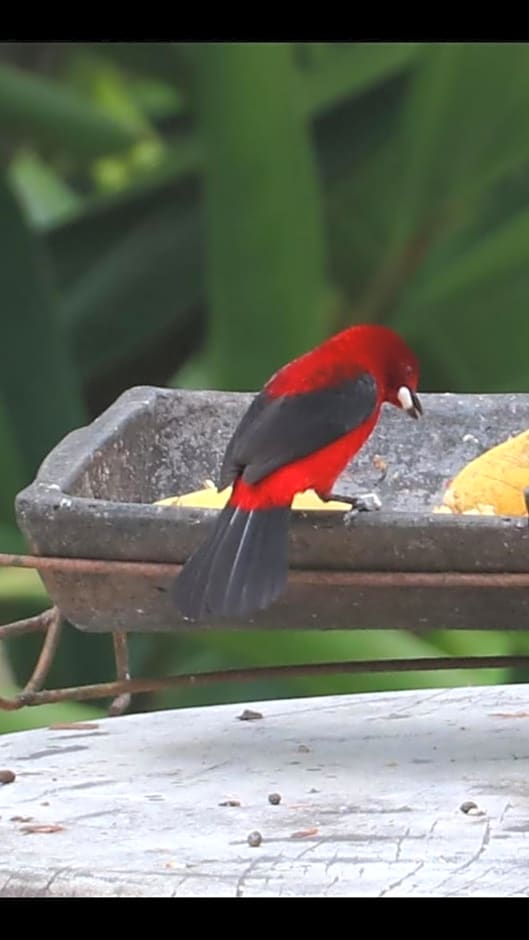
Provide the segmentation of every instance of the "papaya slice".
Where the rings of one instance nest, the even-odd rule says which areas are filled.
[[[466,465],[450,482],[444,494],[441,507],[436,507],[435,512],[449,512],[457,514],[474,514],[520,516],[528,515],[523,491],[529,486],[529,429],[492,448]]]

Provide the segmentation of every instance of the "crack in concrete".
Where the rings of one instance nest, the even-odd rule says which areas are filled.
[[[420,869],[424,867],[425,863],[424,861],[420,861],[413,870],[409,872],[401,878],[391,884],[380,892],[376,897],[384,897],[391,891],[403,884],[406,880],[416,874]]]

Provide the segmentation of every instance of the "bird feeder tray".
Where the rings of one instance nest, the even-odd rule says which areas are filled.
[[[33,483],[17,495],[17,520],[33,555],[57,558],[139,563],[132,573],[126,566],[53,566],[39,572],[54,604],[80,630],[140,632],[209,629],[438,629],[527,629],[529,618],[529,529],[527,516],[455,515],[434,512],[450,479],[471,460],[502,441],[529,428],[529,394],[478,395],[422,394],[424,419],[414,422],[394,407],[384,406],[376,430],[336,483],[335,491],[346,496],[375,491],[383,503],[380,511],[359,514],[348,522],[340,511],[293,511],[289,537],[289,583],[285,594],[268,609],[242,621],[213,620],[205,624],[186,621],[173,606],[168,589],[177,569],[204,540],[218,510],[156,504],[159,500],[200,489],[207,479],[217,480],[225,448],[236,425],[252,398],[250,394],[137,387],[126,392],[93,423],[68,435],[45,459]]]

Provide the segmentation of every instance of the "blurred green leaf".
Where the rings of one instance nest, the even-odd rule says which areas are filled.
[[[450,389],[465,392],[481,392],[493,382],[495,391],[529,391],[529,371],[527,367],[526,346],[529,341],[529,326],[526,320],[527,299],[529,288],[529,270],[518,272],[503,280],[468,291],[448,301],[432,304],[428,311],[428,320],[424,316],[424,308],[414,309],[413,313],[400,312],[394,323],[400,324],[422,343],[428,343],[432,359],[445,364],[445,372],[449,375]],[[486,344],[481,339],[494,336],[494,341]]]
[[[26,546],[23,537],[15,525],[10,525],[0,522],[0,553],[12,553],[16,554],[25,552]],[[3,477],[3,466],[2,469],[1,467]]]
[[[473,244],[466,251],[461,249],[448,265],[445,259],[443,265],[429,266],[428,277],[422,277],[422,287],[418,286],[411,292],[407,304],[410,308],[421,305],[424,309],[433,303],[444,303],[449,304],[452,299],[460,297],[470,291],[486,290],[497,282],[510,277],[518,271],[525,271],[529,265],[529,207],[513,214],[508,220]]]
[[[103,42],[98,45],[99,51],[124,66],[137,72],[188,88],[192,82],[198,44],[190,43],[162,42],[155,43],[115,42],[111,43]]]
[[[19,453],[11,425],[10,417],[0,394],[0,526],[0,552],[2,544],[13,544],[13,536],[8,534],[15,521],[14,504],[14,496],[24,481],[23,462]],[[18,551],[18,549],[4,548],[3,551]],[[6,543],[2,542],[2,537],[6,539]]]
[[[183,114],[185,110],[185,99],[178,89],[158,80],[145,77],[135,77],[129,84],[129,92],[133,101],[153,122],[159,121],[165,118],[174,118]]]
[[[453,204],[489,187],[501,176],[517,168],[529,155],[529,119],[527,108],[529,81],[526,43],[512,43],[508,48],[500,43],[439,43],[429,46],[417,65],[412,86],[403,111],[400,162],[402,177],[398,182],[397,198],[394,207],[393,244],[401,244],[426,223],[449,210]]]
[[[448,656],[463,656],[476,655],[487,656],[511,654],[516,645],[518,632],[504,631],[478,631],[458,630],[432,631],[429,635],[429,642]],[[505,681],[505,670],[496,670],[497,675],[496,682]],[[477,677],[481,674],[481,670],[476,670],[473,674]],[[497,624],[500,629],[502,624]]]
[[[129,357],[169,326],[188,316],[188,310],[200,302],[202,285],[201,226],[199,217],[193,205],[180,197],[142,218],[108,249],[64,295],[61,307],[61,320],[71,336],[81,373],[86,377]]]
[[[304,110],[307,116],[339,106],[342,102],[405,69],[412,65],[421,51],[421,43],[374,43],[366,42],[337,44],[332,48],[328,45],[319,51],[325,55],[319,55],[316,68],[307,69],[304,75],[303,88]]]
[[[91,174],[100,190],[124,189],[137,176],[159,167],[164,158],[165,145],[146,114],[138,105],[131,93],[130,83],[121,69],[96,51],[79,53],[72,67],[72,79],[79,91],[105,114],[122,126],[128,127],[138,141],[123,153],[101,156],[91,167]]]
[[[64,86],[43,77],[31,75],[11,66],[0,64],[0,122],[3,132],[16,135],[17,139],[30,140],[35,143],[50,145],[84,159],[89,159],[125,149],[133,144],[138,137],[126,126],[122,126],[101,113],[96,107]]]
[[[35,570],[16,568],[2,568],[0,570],[0,602],[2,606],[2,613],[3,621],[7,622],[10,618],[10,605],[16,606],[21,603],[29,605],[24,610],[24,616],[30,616],[34,611],[39,613],[39,608],[43,609],[48,601],[48,597],[40,578]]]
[[[430,346],[432,355],[448,365],[453,387],[461,391],[479,391],[490,386],[490,377],[494,375],[497,390],[529,389],[529,371],[527,367],[526,347],[529,342],[529,321],[526,314],[529,285],[529,208],[524,208],[510,219],[448,260],[441,250],[438,258],[434,252],[417,283],[409,290],[396,310],[394,322],[409,335]],[[494,336],[494,343],[484,342],[482,337]]]
[[[208,225],[208,292],[211,306],[208,351],[211,379],[217,387],[245,389],[258,387],[278,366],[321,340],[326,331],[324,252],[317,185],[307,130],[300,115],[298,84],[290,44],[205,44],[200,51],[199,110],[208,160],[205,173],[206,206]]]
[[[153,132],[148,120],[131,95],[129,85],[121,69],[101,55],[100,46],[92,47],[75,56],[70,72],[72,83],[84,97],[89,98],[98,109],[120,125],[128,128],[136,136]]]
[[[190,166],[195,164],[197,154],[189,152],[186,139],[182,147],[168,153],[167,161],[154,175],[141,179],[134,179],[126,190],[98,195],[87,200],[76,215],[56,225],[52,225],[40,234],[53,263],[57,283],[61,291],[73,285],[97,262],[104,259],[108,251],[118,247],[121,240],[126,238],[132,229],[137,228],[158,209],[165,210],[168,204],[181,202],[184,213],[190,201],[199,215],[197,181],[190,177]]]
[[[59,223],[73,215],[81,206],[81,200],[63,180],[56,171],[33,151],[25,149],[16,154],[8,170],[8,179],[18,196],[31,223],[36,227]]]
[[[11,432],[21,459],[24,481],[28,480],[42,459],[66,432],[83,423],[84,411],[80,393],[78,376],[73,365],[65,336],[54,311],[48,272],[26,219],[5,178],[0,175],[0,254],[2,258],[3,278],[2,284],[3,332],[0,348],[0,396],[9,412]]]

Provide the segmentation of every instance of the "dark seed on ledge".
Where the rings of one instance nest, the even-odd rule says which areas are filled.
[[[460,809],[464,814],[468,814],[472,809],[477,809],[477,805],[475,802],[471,801],[466,801],[461,804]]]

